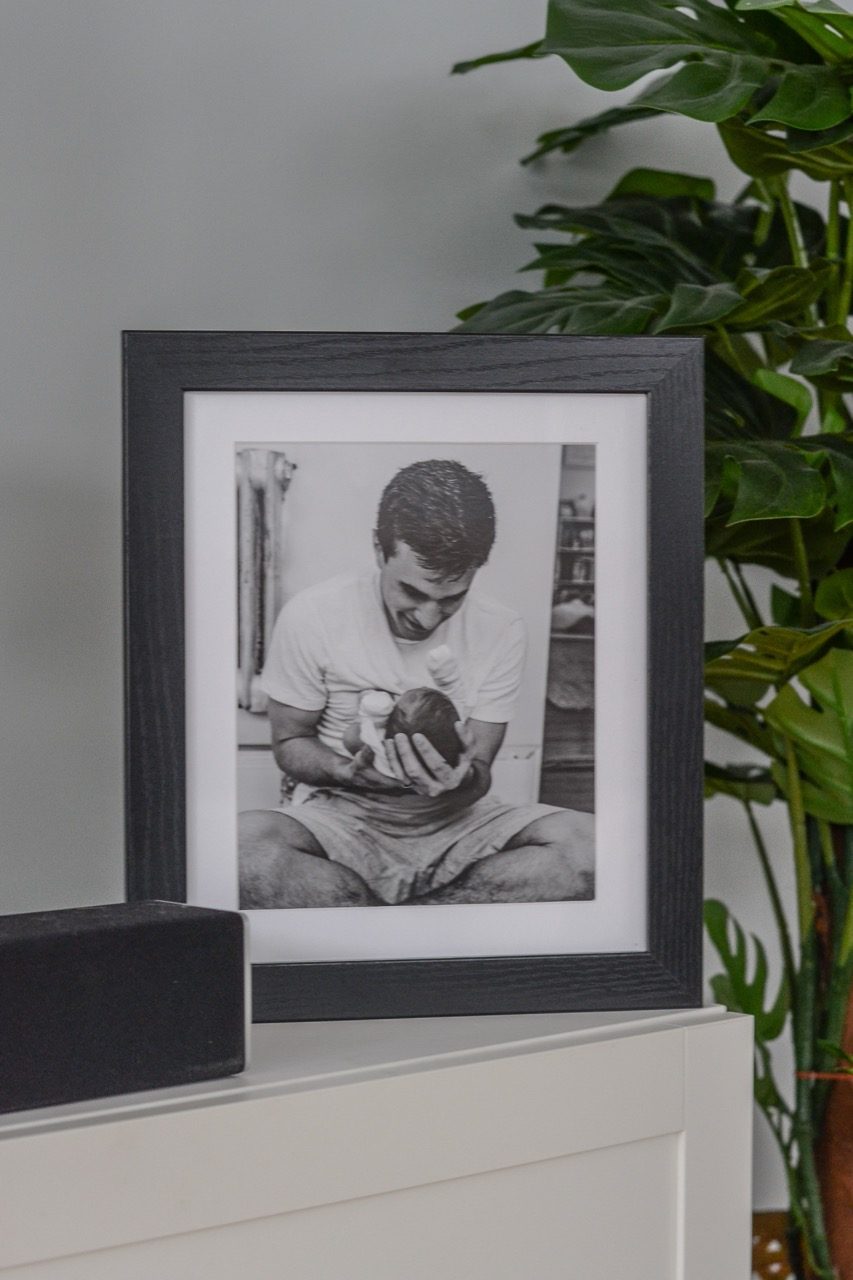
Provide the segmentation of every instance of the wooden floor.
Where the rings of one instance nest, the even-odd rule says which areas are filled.
[[[592,766],[568,765],[554,766],[543,771],[540,784],[540,802],[578,810],[593,813],[595,805],[594,782],[594,770]]]
[[[575,710],[561,709],[549,701],[546,705],[543,750],[543,762],[539,797],[541,802],[594,813],[595,798],[594,785],[594,713],[592,709]]]

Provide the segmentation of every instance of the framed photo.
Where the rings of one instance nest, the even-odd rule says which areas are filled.
[[[701,1001],[702,342],[698,339],[388,334],[131,332],[124,335],[127,877],[129,899],[162,898],[246,911],[250,923],[255,1021],[692,1006]]]

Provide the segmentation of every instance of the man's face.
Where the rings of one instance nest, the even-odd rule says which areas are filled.
[[[377,561],[380,571],[380,590],[387,620],[393,635],[405,640],[423,640],[433,633],[443,621],[460,608],[470,587],[476,572],[473,568],[460,577],[453,579],[442,578],[431,574],[422,567],[408,543],[397,542],[393,555],[386,560],[375,538],[374,540]]]

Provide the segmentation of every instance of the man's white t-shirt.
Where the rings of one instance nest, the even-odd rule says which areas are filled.
[[[447,645],[459,666],[467,697],[461,717],[506,724],[511,717],[524,666],[526,642],[523,620],[515,611],[470,590],[460,609],[423,641],[406,641],[391,634],[382,604],[378,569],[363,573],[343,575],[302,590],[285,605],[276,622],[261,682],[265,691],[278,702],[307,711],[323,711],[316,730],[321,741],[340,754],[347,754],[341,740],[345,727],[357,718],[360,696],[368,689],[383,689],[396,697],[415,686],[437,686],[427,667],[427,654],[440,645]]]

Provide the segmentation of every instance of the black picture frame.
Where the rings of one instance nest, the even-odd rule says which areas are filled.
[[[126,882],[128,899],[186,900],[185,681],[183,396],[189,391],[408,391],[641,393],[647,397],[648,625],[648,948],[642,952],[268,964],[253,966],[253,1019],[259,1021],[684,1007],[701,1004],[702,800],[702,344],[700,339],[383,333],[149,332],[123,334],[125,644]]]

